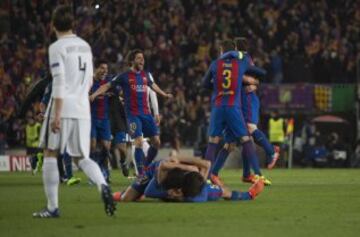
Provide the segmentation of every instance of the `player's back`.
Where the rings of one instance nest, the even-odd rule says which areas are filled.
[[[61,117],[66,118],[83,118],[90,119],[90,106],[88,96],[93,80],[93,68],[91,48],[87,42],[73,34],[71,34],[60,38],[50,46],[49,53],[53,77],[58,73],[63,73],[64,78],[63,85],[59,85],[59,82],[56,82],[56,75],[54,81],[54,86],[64,86],[63,97],[63,107]]]
[[[229,106],[239,106],[242,84],[242,79],[248,65],[248,60],[246,57],[242,59],[234,59],[236,58],[228,59],[218,59],[213,62],[210,67],[211,72],[213,80],[213,86],[212,105],[216,107]]]

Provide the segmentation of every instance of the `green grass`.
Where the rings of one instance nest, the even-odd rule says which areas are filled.
[[[200,204],[166,203],[151,200],[135,203],[124,203],[118,204],[116,217],[110,218],[105,215],[96,188],[84,182],[77,186],[69,187],[62,185],[60,189],[61,218],[48,220],[38,219],[33,219],[31,213],[45,206],[45,200],[43,192],[41,175],[33,176],[28,173],[0,173],[0,236],[87,236],[117,236],[121,237],[146,236],[184,236],[189,237],[208,236],[268,236],[360,236],[360,170],[350,169],[300,169],[290,170],[278,169],[265,174],[273,180],[273,186],[267,187],[264,191],[255,201],[243,202],[234,202],[224,201]],[[240,171],[228,170],[221,173],[227,185],[233,188],[245,190],[249,186],[239,181]],[[130,181],[121,177],[116,170],[113,175],[113,190],[123,189]]]

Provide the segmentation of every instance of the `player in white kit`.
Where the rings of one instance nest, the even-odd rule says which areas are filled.
[[[89,91],[91,87],[93,78],[93,62],[91,48],[87,42],[73,34],[72,30],[73,20],[72,12],[70,6],[60,6],[55,9],[52,18],[52,24],[58,39],[49,48],[49,62],[52,78],[53,78],[51,98],[47,108],[42,128],[40,145],[45,149],[43,168],[43,180],[45,192],[47,199],[47,207],[41,211],[33,213],[33,217],[44,218],[50,218],[59,217],[58,193],[59,183],[59,176],[56,158],[59,152],[63,153],[66,146],[66,150],[73,158],[79,158],[79,166],[84,172],[97,186],[102,195],[105,206],[105,211],[107,215],[113,215],[115,210],[115,206],[112,200],[112,196],[110,188],[107,184],[97,164],[89,158],[90,148],[90,130],[91,126],[90,113]]]

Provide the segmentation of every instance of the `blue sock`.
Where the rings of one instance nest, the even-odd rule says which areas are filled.
[[[246,156],[244,146],[242,149],[242,153],[243,169],[243,177],[249,177],[251,173],[250,168],[249,158]]]
[[[149,148],[147,156],[145,160],[145,166],[148,166],[153,161],[156,156],[158,152],[158,149],[153,146],[149,146],[151,147]]]
[[[252,200],[250,193],[248,192],[232,191],[230,200],[241,200],[243,201],[248,200]]]
[[[142,175],[144,171],[144,153],[142,149],[143,148],[137,148],[136,146],[135,151],[135,159],[136,165],[138,172],[139,175]]]
[[[207,148],[205,156],[205,160],[207,160],[211,162],[211,164],[213,164],[215,160],[216,151],[217,147],[218,144],[214,143],[210,143],[209,141]]]
[[[266,154],[268,159],[271,158],[272,160],[272,157],[274,154],[275,153],[273,145],[271,144],[265,135],[261,130],[257,129],[252,133],[252,137],[254,138],[255,143],[263,148]]]
[[[252,142],[253,141],[248,141],[242,144],[243,148],[243,155],[247,158],[250,163],[253,170],[255,174],[260,176],[262,175],[260,169],[259,160],[255,150],[255,148]]]
[[[68,179],[72,178],[73,177],[72,166],[72,160],[68,153],[65,152],[62,156],[64,163],[65,169],[65,173]]]
[[[226,160],[229,154],[228,150],[224,149],[221,149],[216,158],[216,160],[214,164],[212,164],[211,173],[217,176],[219,172],[222,168],[223,167]]]

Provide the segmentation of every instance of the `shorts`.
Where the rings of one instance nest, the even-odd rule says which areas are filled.
[[[225,106],[221,107],[213,108],[211,112],[210,122],[209,129],[209,136],[212,137],[218,136],[222,136],[225,129],[229,130],[234,138],[238,139],[244,136],[248,136],[248,132],[246,124],[242,114],[238,107],[226,107]]]
[[[115,135],[113,142],[116,146],[116,144],[121,144],[126,143],[130,141],[130,139],[127,133],[123,132],[117,132]]]
[[[65,147],[68,154],[73,157],[81,157],[88,158],[90,151],[90,135],[91,123],[90,119],[84,119],[62,118],[61,121],[61,130],[57,133],[52,133],[50,126],[51,118],[46,117],[44,121],[41,129],[40,140],[40,147],[51,150],[58,150],[61,154],[65,152]]]
[[[153,137],[159,135],[159,129],[152,115],[139,115],[135,116],[131,115],[128,115],[127,118],[128,126],[128,130],[131,137],[132,138],[136,138],[141,136],[146,137]]]
[[[242,112],[246,123],[249,123],[257,125],[259,122],[259,118],[260,102],[258,96],[254,93],[245,93],[243,94],[242,95]]]
[[[94,139],[98,139],[108,141],[112,140],[111,139],[111,135],[110,120],[108,119],[92,119],[91,122],[91,138]]]

